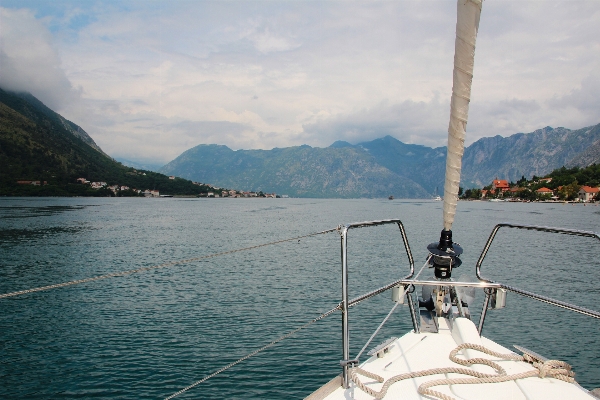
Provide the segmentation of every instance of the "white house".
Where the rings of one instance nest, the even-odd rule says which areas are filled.
[[[579,196],[580,201],[587,202],[591,200],[597,195],[600,190],[599,188],[595,188],[588,186],[582,186],[580,189],[578,194]]]

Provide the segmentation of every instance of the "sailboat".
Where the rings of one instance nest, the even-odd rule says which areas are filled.
[[[475,266],[475,281],[457,281],[452,278],[452,271],[461,264],[462,246],[453,241],[452,226],[455,218],[473,72],[475,44],[483,0],[458,0],[453,83],[443,204],[443,227],[439,240],[426,246],[429,253],[425,266],[415,275],[414,261],[402,222],[398,219],[358,222],[341,226],[342,300],[339,307],[342,313],[342,348],[341,373],[309,396],[308,400],[394,399],[600,399],[600,389],[589,391],[578,385],[571,367],[564,361],[552,360],[520,346],[513,351],[483,336],[482,332],[488,309],[504,308],[507,292],[513,292],[558,307],[599,319],[599,312],[490,280],[482,276],[482,264],[499,229],[504,228],[571,235],[600,241],[600,235],[590,231],[499,223],[493,230]],[[350,231],[365,227],[375,227],[394,223],[398,226],[410,268],[404,278],[353,299],[348,298],[348,236]],[[350,311],[352,306],[387,291],[391,291],[395,305],[358,354],[351,358],[349,329]],[[411,331],[388,339],[371,349],[366,360],[361,360],[362,354],[399,304],[408,304],[413,327]],[[481,290],[486,294],[478,325],[472,321],[469,309],[472,290]],[[435,277],[430,279],[419,278],[425,267],[433,268]]]

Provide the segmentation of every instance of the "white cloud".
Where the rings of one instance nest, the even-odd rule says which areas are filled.
[[[567,125],[578,122],[584,125],[598,124],[600,105],[600,76],[590,76],[583,79],[580,86],[570,91],[570,93],[560,96],[555,96],[547,101],[549,109],[553,110],[565,120]]]
[[[300,44],[294,43],[294,40],[283,35],[272,32],[270,27],[260,22],[245,35],[254,45],[257,50],[261,53],[266,54],[274,52],[282,52],[294,49],[300,46]]]
[[[78,94],[73,88],[62,69],[58,52],[53,42],[53,37],[43,23],[36,19],[32,11],[24,9],[18,10],[0,8],[0,87],[6,90],[30,92],[51,108],[58,111],[77,98]]]
[[[416,102],[409,99],[397,104],[380,103],[371,108],[358,111],[350,115],[345,114],[330,116],[321,120],[304,126],[304,131],[312,136],[314,141],[318,141],[323,145],[330,144],[337,140],[341,140],[356,143],[375,139],[390,135],[406,143],[421,144],[433,147],[439,147],[444,139],[445,134],[443,128],[449,117],[449,104],[439,102],[438,95],[427,101]]]
[[[81,125],[107,153],[133,159],[159,159],[164,163],[192,146],[203,143],[225,144],[234,149],[282,147],[296,145],[327,146],[339,139],[356,143],[389,134],[405,142],[443,147],[448,125],[454,45],[455,3],[444,1],[345,2],[148,2],[42,3],[35,11],[8,9],[3,11],[1,84],[18,82],[50,105],[61,107],[66,117]],[[593,0],[552,1],[497,2],[484,2],[478,41],[467,143],[484,136],[529,132],[546,125],[576,128],[600,122],[598,115],[600,68],[600,2]],[[81,101],[68,101],[75,93],[72,87],[81,88]],[[36,54],[28,53],[24,42],[36,45]]]

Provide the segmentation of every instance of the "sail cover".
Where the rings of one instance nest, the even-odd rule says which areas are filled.
[[[450,119],[448,133],[448,148],[445,178],[443,213],[445,230],[451,230],[456,210],[466,130],[473,74],[475,46],[483,0],[457,0],[457,17],[454,64]]]

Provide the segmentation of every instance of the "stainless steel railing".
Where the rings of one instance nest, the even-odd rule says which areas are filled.
[[[497,284],[502,288],[520,295],[550,304],[596,318],[600,318],[600,312],[592,310],[528,291],[500,283],[496,283],[489,279],[485,278],[481,275],[481,267],[486,256],[498,231],[503,227],[536,231],[594,238],[600,240],[600,235],[595,232],[562,228],[506,223],[500,223],[495,226],[492,231],[476,264],[476,275],[479,280],[490,284]],[[478,328],[479,334],[481,334],[492,294],[490,291],[485,291],[485,298]]]
[[[400,232],[409,263],[411,273],[402,279],[407,279],[412,277],[414,273],[414,261],[402,222],[398,219],[390,219],[388,220],[382,220],[354,223],[339,227],[339,231],[341,238],[342,279],[342,300],[341,304],[342,318],[342,336],[343,358],[341,362],[342,368],[342,383],[344,388],[348,388],[349,382],[348,367],[356,360],[350,360],[349,335],[349,307],[392,288],[402,280],[390,284],[349,301],[348,294],[348,264],[347,247],[349,230],[358,228],[369,227],[391,224],[397,224]],[[419,329],[414,308],[413,302],[409,300],[409,305],[415,329]]]
[[[344,388],[348,388],[349,382],[348,368],[359,361],[350,359],[349,338],[349,308],[358,303],[388,290],[401,284],[406,289],[411,286],[459,286],[480,288],[484,290],[485,297],[478,327],[479,334],[481,334],[492,295],[499,289],[504,289],[514,293],[589,316],[600,319],[600,312],[575,305],[562,301],[487,279],[481,275],[482,264],[499,229],[505,227],[594,238],[600,240],[600,234],[595,232],[560,228],[502,223],[495,226],[492,231],[476,264],[476,276],[479,282],[426,280],[411,279],[414,275],[414,261],[403,224],[400,219],[389,219],[354,223],[337,227],[341,237],[342,280],[342,300],[339,306],[342,312],[342,336],[343,358],[341,362],[342,368],[342,383]],[[349,300],[348,295],[348,258],[347,254],[348,236],[349,229],[378,226],[387,224],[397,224],[400,232],[409,263],[410,273],[403,278],[382,287]],[[412,296],[412,292],[406,292],[407,299],[415,333],[419,333],[419,326]]]

